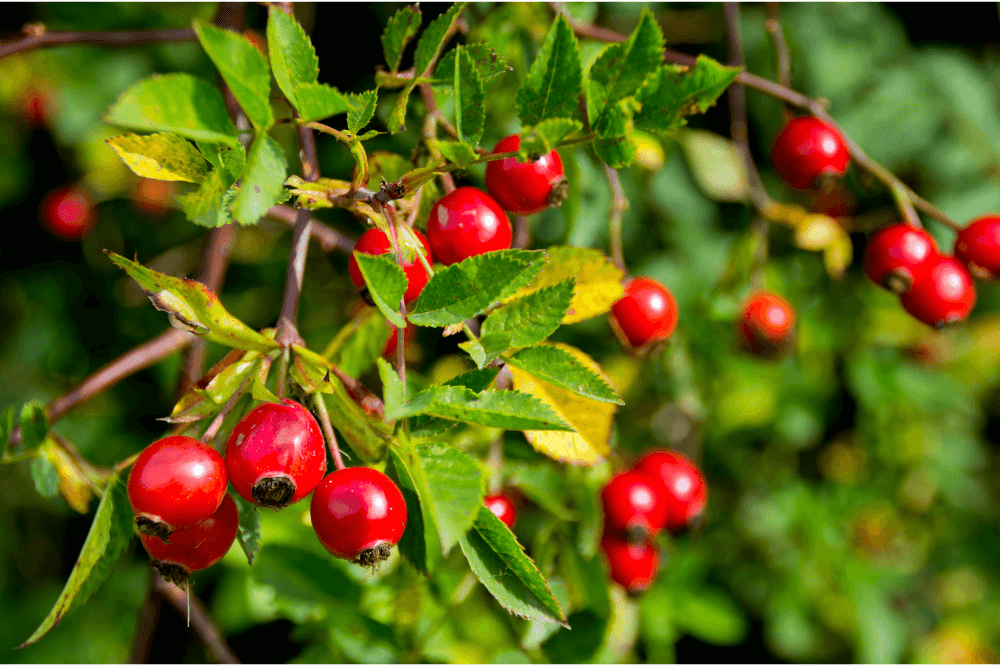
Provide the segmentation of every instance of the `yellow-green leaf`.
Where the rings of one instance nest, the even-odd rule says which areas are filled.
[[[177,181],[198,182],[204,178],[208,171],[208,164],[198,149],[184,138],[172,133],[165,132],[143,136],[131,133],[109,138],[107,142],[133,172],[140,176],[165,181]]]
[[[547,247],[548,260],[533,281],[515,294],[513,298],[521,297],[547,287],[553,286],[574,276],[576,280],[573,298],[562,323],[567,324],[579,322],[608,312],[613,304],[624,295],[622,283],[624,273],[597,249],[566,246]]]

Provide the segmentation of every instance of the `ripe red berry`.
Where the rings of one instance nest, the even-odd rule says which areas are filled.
[[[665,500],[664,491],[658,482],[637,471],[629,470],[616,474],[602,490],[602,499],[605,521],[605,529],[611,532],[628,532],[631,537],[635,532],[640,536],[653,535],[665,527],[668,521],[668,506]]]
[[[335,556],[367,566],[377,564],[388,557],[393,544],[397,543],[404,531],[407,517],[406,505],[400,491],[387,476],[376,470],[365,467],[351,467],[328,474],[316,489],[311,502],[311,517],[313,528],[324,547]]]
[[[427,228],[427,235],[433,255],[440,262],[447,265],[457,263],[469,257],[487,252],[509,248],[512,240],[511,226],[505,212],[496,201],[487,194],[476,188],[463,186],[444,196],[432,207]]]
[[[417,298],[429,279],[429,274],[418,257],[414,256],[412,261],[406,261],[404,256],[403,270],[408,281],[408,285],[403,298],[408,304]],[[381,230],[373,228],[366,231],[357,241],[353,250],[371,255],[382,255],[390,252],[391,246],[388,236]],[[350,277],[356,288],[365,293],[366,286],[356,259],[352,254],[349,259],[348,269]],[[415,236],[419,239],[425,250],[424,255],[428,263],[432,263],[431,251],[427,238],[417,230],[413,230]]]
[[[391,361],[395,361],[398,342],[398,328],[387,322],[391,332],[381,355]],[[408,349],[415,340],[417,335],[416,326],[407,325],[404,330],[404,341]]]
[[[225,495],[228,479],[225,461],[215,449],[188,436],[170,436],[152,443],[139,455],[130,472],[127,483],[127,494],[135,515],[135,521],[140,533],[167,538],[174,530],[193,526],[211,516],[219,507]]]
[[[926,231],[904,223],[897,223],[884,228],[872,235],[866,248],[865,265],[866,274],[876,283],[897,293],[903,293],[909,289],[916,273],[926,264],[934,260],[938,253],[935,241]]]
[[[186,582],[192,572],[206,569],[220,560],[228,551],[235,540],[238,528],[238,510],[232,496],[226,495],[218,509],[208,518],[190,527],[175,530],[166,542],[155,536],[140,534],[140,540],[143,546],[152,559],[151,565],[168,581],[181,585]]]
[[[659,555],[655,545],[647,541],[640,543],[631,543],[621,538],[605,533],[602,538],[601,546],[610,568],[610,573],[612,580],[622,586],[630,593],[636,593],[645,590],[654,580],[657,574],[659,562]]]
[[[280,403],[262,403],[249,412],[233,429],[226,446],[225,458],[230,480],[234,488],[245,499],[266,508],[279,509],[303,499],[320,483],[326,470],[326,453],[323,435],[316,421],[307,409],[300,404],[284,398]]]
[[[507,495],[503,494],[485,496],[484,501],[485,506],[499,519],[509,528],[513,529],[517,517],[515,505]]]
[[[672,294],[663,284],[649,277],[635,277],[626,286],[624,296],[612,306],[610,320],[613,328],[624,346],[639,350],[649,345],[668,339],[675,330],[678,319],[677,303]]]
[[[568,184],[564,176],[561,158],[555,149],[533,162],[521,162],[515,157],[492,161],[487,164],[485,175],[486,187],[492,197],[507,211],[525,215],[537,213],[548,207],[561,205],[568,193]],[[519,150],[521,141],[519,135],[511,135],[500,141],[494,149],[493,153],[504,153]]]
[[[940,256],[918,271],[909,290],[900,296],[903,307],[917,319],[929,325],[939,328],[962,321],[971,313],[976,301],[976,290],[970,274],[963,264],[952,256]]]
[[[634,469],[658,480],[663,486],[668,509],[667,529],[676,530],[689,525],[692,520],[704,511],[707,499],[707,487],[701,472],[689,458],[671,451],[659,450],[648,453],[637,462]]]
[[[773,151],[773,159],[778,173],[792,187],[798,189],[810,189],[820,175],[830,175],[841,176],[846,172],[850,156],[842,137],[832,128],[815,117],[800,117],[790,121],[777,136]]]
[[[770,292],[762,291],[754,294],[748,299],[743,308],[738,327],[744,344],[752,353],[763,356],[773,356],[786,350],[791,338],[795,317],[793,308],[783,297]]]
[[[995,279],[1000,276],[1000,215],[987,215],[975,219],[959,232],[954,247],[954,256],[966,264],[972,274],[983,279]]]
[[[92,231],[95,224],[95,217],[92,203],[86,194],[72,186],[68,186],[51,191],[43,200],[40,211],[40,217],[43,224],[51,233],[65,240],[79,240]]]
[[[47,86],[38,86],[31,84],[24,91],[18,103],[18,107],[21,117],[25,120],[29,127],[34,127],[44,124],[48,124],[54,115],[56,104],[56,97],[52,89]]]

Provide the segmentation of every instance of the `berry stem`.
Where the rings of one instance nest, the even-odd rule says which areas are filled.
[[[629,203],[624,193],[617,170],[604,164],[605,171],[613,197],[610,213],[609,229],[612,258],[616,266],[625,272],[626,268],[623,254],[622,239],[622,224],[624,211],[629,207]]]
[[[320,423],[326,437],[327,444],[336,469],[342,471],[345,467],[336,437],[323,399],[321,393],[316,392],[314,396],[314,400],[317,412],[320,418]]]
[[[515,216],[514,234],[512,243],[512,247],[518,249],[523,249],[527,247],[531,240],[529,217],[522,215]]]

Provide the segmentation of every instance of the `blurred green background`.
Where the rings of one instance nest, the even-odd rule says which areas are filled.
[[[624,249],[630,272],[659,278],[676,294],[682,316],[672,343],[650,363],[625,356],[603,317],[563,328],[554,336],[591,354],[613,377],[626,402],[616,420],[613,458],[590,472],[556,465],[535,454],[518,432],[505,436],[510,482],[526,495],[516,532],[571,612],[572,634],[509,617],[478,584],[469,586],[462,557],[451,557],[430,581],[394,558],[376,577],[326,555],[303,520],[303,505],[265,516],[264,549],[250,571],[238,549],[193,581],[241,658],[250,661],[453,661],[988,662],[1000,659],[1000,290],[978,282],[979,305],[967,324],[940,334],[909,318],[893,296],[869,283],[861,270],[865,233],[896,215],[881,185],[854,168],[848,173],[855,262],[840,282],[827,277],[821,255],[796,248],[789,229],[772,227],[766,285],[788,297],[799,314],[797,352],[775,363],[744,356],[735,344],[732,320],[748,288],[745,251],[755,213],[742,204],[714,201],[698,188],[679,135],[653,141],[664,153],[620,174],[631,205],[624,218]],[[152,72],[190,71],[215,81],[215,70],[196,42],[120,48],[66,45],[0,60],[0,204],[8,231],[0,245],[0,409],[32,399],[49,402],[125,351],[165,330],[167,321],[102,253],[105,247],[173,275],[197,275],[206,233],[168,204],[143,203],[140,184],[102,140],[119,132],[101,122],[102,114],[126,87]],[[779,8],[792,59],[794,89],[830,100],[832,117],[872,156],[961,223],[1000,207],[1000,22],[995,4],[794,4]],[[36,492],[26,463],[0,466],[0,656],[10,662],[119,662],[128,660],[149,586],[148,559],[136,541],[100,590],[37,645],[14,651],[46,615],[72,567],[92,519]],[[603,588],[580,593],[580,562],[596,562],[584,522],[602,480],[652,446],[671,446],[701,461],[711,490],[707,519],[698,531],[662,542],[665,564],[655,585],[635,601]],[[54,427],[95,464],[110,466],[161,435],[179,387],[182,355],[174,355],[70,413]],[[549,6],[471,4],[467,42],[489,41],[514,69],[489,85],[485,147],[516,130],[515,90],[553,16]],[[352,92],[370,88],[382,55],[377,35],[397,5],[298,5],[319,52],[322,80]],[[252,327],[272,326],[279,312],[290,227],[268,220],[240,230],[220,299]],[[607,249],[608,187],[602,171],[585,149],[562,152],[575,197],[531,222],[536,248],[559,243]],[[186,27],[194,17],[212,19],[214,4],[8,5],[2,33],[12,36],[25,21],[44,21],[52,30]],[[299,326],[310,347],[321,350],[359,306],[346,272],[347,256],[311,248]],[[671,48],[726,59],[722,5],[704,3],[653,5]],[[37,211],[44,194],[71,182],[84,187],[97,201],[98,226],[82,243],[57,240],[40,225]],[[751,143],[766,186],[774,198],[809,206],[810,198],[784,189],[766,157],[783,119],[778,101],[748,90]],[[409,363],[415,382],[444,379],[465,367],[454,340],[422,328]],[[207,656],[180,616],[164,604],[150,657],[158,662],[203,661]],[[749,71],[775,78],[764,5],[744,5],[742,31]],[[640,4],[569,3],[574,17],[630,33],[638,19]],[[348,177],[352,158],[326,137],[319,137],[322,174]],[[407,156],[418,141],[418,121],[406,132],[371,144]],[[725,100],[690,126],[729,135]],[[319,218],[356,237],[364,227],[342,211],[320,211]],[[489,433],[467,428],[461,445],[480,454]],[[263,33],[267,8],[247,5],[246,26]],[[943,249],[952,247],[953,233],[929,222]],[[583,40],[585,68],[602,45]],[[473,168],[460,181],[482,186],[482,169]],[[424,4],[424,24],[445,6]],[[387,92],[379,102],[382,115],[394,98]],[[211,345],[209,364],[226,351]]]

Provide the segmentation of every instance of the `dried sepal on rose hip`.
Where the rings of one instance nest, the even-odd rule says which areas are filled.
[[[674,333],[678,320],[678,307],[673,294],[660,282],[652,278],[642,276],[631,279],[626,286],[624,295],[612,306],[609,321],[613,329],[624,347],[630,351],[641,353],[666,340]]]
[[[557,151],[553,150],[533,161],[522,161],[516,156],[488,162],[485,173],[485,181],[488,192],[505,210],[522,215],[531,215],[550,207],[561,205],[568,195],[568,183],[564,175],[561,159]],[[519,150],[521,142],[519,135],[511,135],[499,141],[492,153],[505,153]]]

